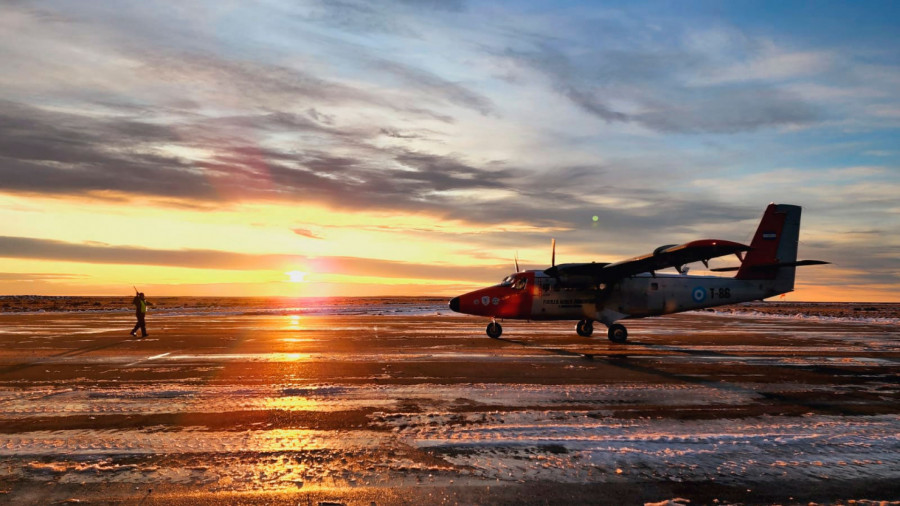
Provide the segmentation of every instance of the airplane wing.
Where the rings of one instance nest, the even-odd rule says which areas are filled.
[[[592,283],[611,283],[633,275],[674,267],[680,270],[686,264],[699,261],[707,263],[709,259],[736,253],[740,259],[740,254],[751,249],[748,245],[724,240],[704,239],[677,245],[667,245],[657,248],[653,253],[610,264],[599,263],[561,264],[544,271],[546,274],[564,279],[568,278],[584,280],[589,277]]]
[[[767,264],[756,265],[749,267],[754,270],[760,270],[777,268],[782,267],[792,267],[816,265],[823,265],[830,264],[830,262],[818,260],[799,260],[801,261],[787,262],[780,262]],[[741,266],[736,266],[730,267],[713,268],[708,270],[715,272],[723,272],[738,271]]]

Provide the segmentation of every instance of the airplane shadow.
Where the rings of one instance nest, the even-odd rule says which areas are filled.
[[[806,400],[773,392],[764,392],[717,378],[700,377],[695,375],[672,372],[637,361],[625,351],[606,354],[576,352],[564,349],[547,347],[525,341],[501,337],[497,340],[566,357],[579,358],[633,372],[661,377],[671,381],[687,383],[735,393],[746,394],[760,397],[774,404],[797,405],[819,412],[846,415],[864,415],[869,413],[864,410],[857,409],[850,405],[816,401],[815,399]],[[826,375],[830,377],[865,376],[871,373],[850,371],[843,368],[815,365],[767,364],[759,367],[774,367],[793,371],[804,370]],[[665,345],[657,345],[630,340],[626,346],[640,346],[651,349],[657,346],[668,351],[696,356],[729,357],[740,361],[743,357],[737,355],[705,350],[693,350]],[[662,358],[655,355],[639,354],[640,359]]]
[[[532,348],[553,353],[562,356],[580,358],[590,360],[594,359],[595,354],[574,352],[572,351],[556,348],[550,348],[536,344],[514,339],[499,337],[500,338],[495,338],[495,340],[509,343],[525,347]]]
[[[848,377],[867,376],[871,373],[866,372],[862,373],[845,368],[819,364],[766,364],[759,367],[775,367],[790,370],[802,370],[816,373],[832,377],[837,377],[841,376]],[[648,349],[658,349],[686,355],[697,356],[701,357],[705,356],[712,357],[731,358],[737,360],[746,359],[746,357],[739,355],[725,353],[707,350],[694,350],[670,345],[650,343],[633,342],[629,341],[628,346],[641,346]],[[895,381],[900,382],[900,378]]]

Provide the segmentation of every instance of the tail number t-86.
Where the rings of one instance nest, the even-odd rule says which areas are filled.
[[[724,299],[731,298],[730,288],[709,288],[710,299]]]

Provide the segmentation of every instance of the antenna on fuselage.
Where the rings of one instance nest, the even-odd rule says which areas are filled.
[[[551,267],[555,267],[555,249],[556,243],[555,238],[551,238],[551,250],[552,248],[551,257]]]

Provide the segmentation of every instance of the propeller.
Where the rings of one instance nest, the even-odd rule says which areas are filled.
[[[551,238],[551,247],[552,251],[551,256],[551,267],[555,267],[555,250],[556,242],[555,238]]]
[[[515,267],[515,272],[517,273],[521,272],[519,266],[518,259],[518,255],[517,250],[514,257]]]

